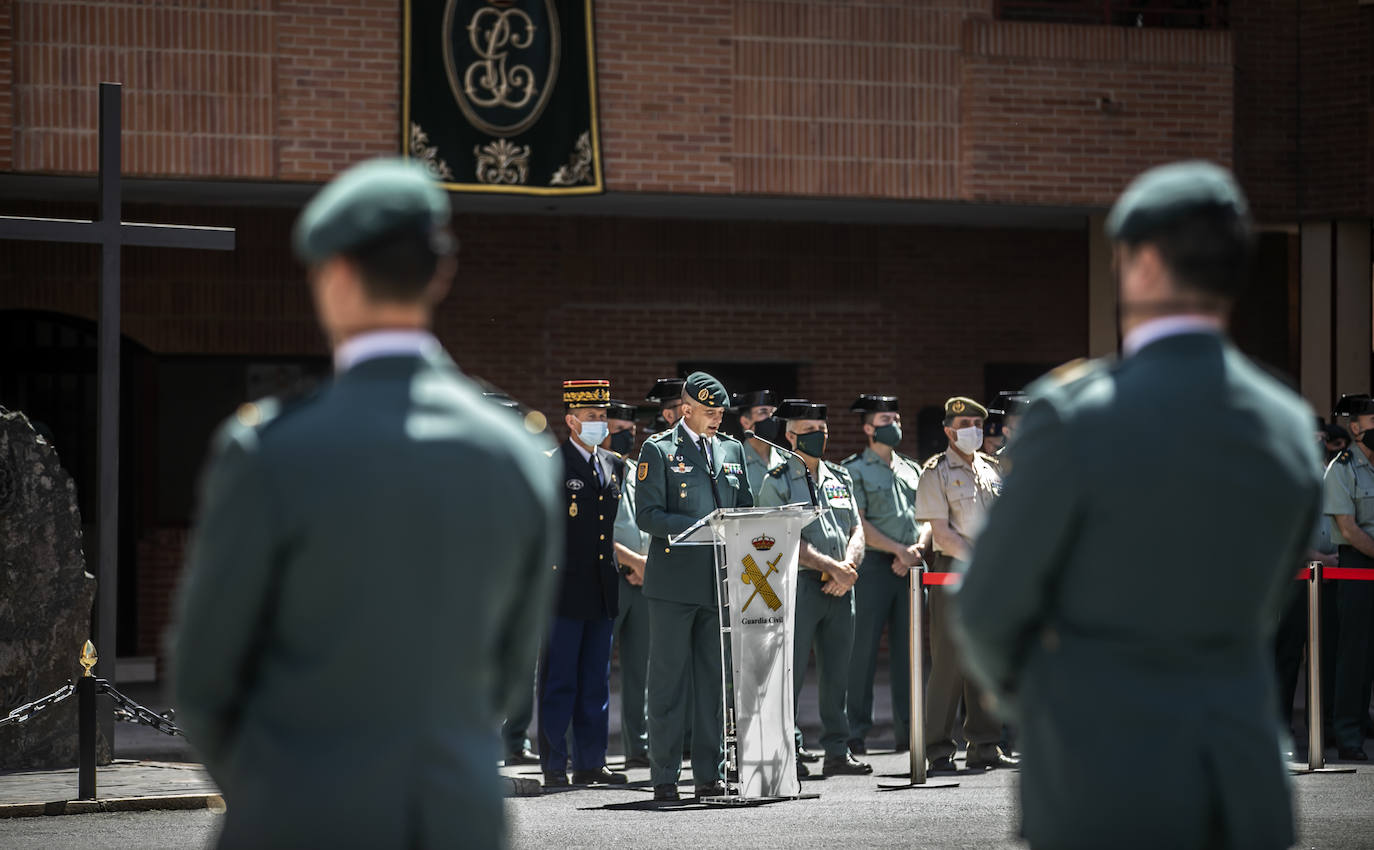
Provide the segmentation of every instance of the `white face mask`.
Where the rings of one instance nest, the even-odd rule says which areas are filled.
[[[983,432],[981,428],[975,427],[957,429],[955,445],[957,449],[965,454],[971,454],[983,445]]]
[[[586,446],[595,447],[605,440],[609,432],[608,423],[603,421],[582,421],[579,438]]]

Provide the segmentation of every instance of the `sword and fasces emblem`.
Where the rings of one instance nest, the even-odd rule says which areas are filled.
[[[779,554],[776,558],[768,563],[768,572],[765,574],[751,555],[746,555],[743,559],[744,573],[741,578],[744,583],[754,587],[754,591],[741,609],[741,613],[746,612],[755,597],[762,595],[770,610],[777,611],[783,604],[769,583],[767,577],[777,571],[777,565],[783,554]]]

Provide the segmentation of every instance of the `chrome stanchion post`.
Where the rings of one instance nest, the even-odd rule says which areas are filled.
[[[1321,588],[1323,565],[1318,561],[1309,563],[1308,594],[1308,634],[1307,638],[1308,670],[1307,716],[1309,757],[1307,768],[1294,768],[1293,773],[1354,773],[1355,768],[1326,767],[1324,763],[1323,710],[1321,691]]]
[[[925,715],[923,662],[922,615],[924,565],[917,564],[909,572],[910,602],[909,625],[910,680],[911,710],[909,722],[910,771],[911,783],[915,785],[924,784],[927,780],[924,732]]]
[[[932,782],[928,780],[925,753],[924,725],[925,721],[925,684],[923,668],[923,593],[925,564],[916,564],[908,572],[910,600],[909,627],[909,657],[911,713],[909,720],[909,783],[900,785],[879,784],[879,790],[926,789],[957,787],[957,782]]]

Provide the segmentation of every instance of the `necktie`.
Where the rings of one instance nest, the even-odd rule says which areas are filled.
[[[702,436],[699,440],[699,447],[702,455],[708,465],[708,475],[711,475],[713,468],[713,464],[707,443]]]
[[[602,473],[599,460],[597,457],[595,452],[593,452],[590,459],[595,479],[599,488],[603,486]]]

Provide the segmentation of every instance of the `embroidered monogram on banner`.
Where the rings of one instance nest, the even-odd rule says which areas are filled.
[[[546,195],[601,193],[604,189],[598,136],[592,0],[405,0],[405,24],[403,128],[404,154],[424,164],[449,190]]]

